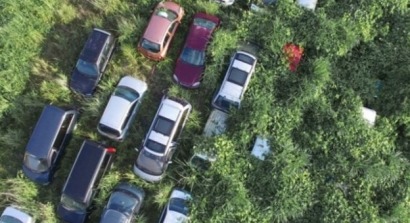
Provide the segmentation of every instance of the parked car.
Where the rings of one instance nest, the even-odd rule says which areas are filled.
[[[212,106],[217,109],[221,110],[228,113],[230,108],[239,108],[243,96],[246,90],[250,80],[254,72],[257,60],[255,56],[250,53],[243,51],[239,50],[231,57],[231,61],[221,86],[214,96],[212,102]]]
[[[222,134],[225,132],[226,128],[226,121],[228,118],[228,114],[222,111],[214,108],[208,118],[203,131],[203,135],[206,137],[210,137]],[[190,158],[189,163],[195,167],[199,167],[199,168],[204,170],[208,169],[212,162],[216,161],[216,155],[205,151],[195,151],[194,155]]]
[[[0,217],[0,223],[35,223],[34,218],[20,210],[14,207],[13,207],[10,206],[5,209]]]
[[[193,21],[191,25],[183,48],[177,60],[175,68],[173,77],[176,82],[185,87],[192,88],[199,87],[205,68],[205,59],[206,49],[211,39],[213,33],[215,29],[219,26],[220,22],[219,18],[215,16],[203,13],[196,13],[194,16]]]
[[[254,144],[251,151],[251,155],[260,160],[265,160],[265,158],[270,152],[271,154],[271,150],[268,139],[264,137],[260,136],[257,136],[255,140]]]
[[[64,153],[65,148],[70,140],[78,118],[78,111],[75,109],[66,109],[51,105],[44,106],[44,108],[31,135],[25,150],[23,165],[23,173],[31,180],[37,183],[44,184],[48,184],[51,182],[58,163]]]
[[[373,125],[374,127],[375,123],[377,115],[376,111],[372,109],[364,107],[361,108],[361,113],[364,120],[368,125],[372,127]]]
[[[134,173],[146,181],[157,182],[162,179],[176,149],[179,136],[181,133],[187,120],[192,108],[188,102],[174,97],[169,97],[165,96],[162,100],[149,130],[143,143],[142,148],[134,165]]]
[[[313,10],[315,10],[317,4],[317,0],[297,0],[297,3],[301,6],[308,9]]]
[[[139,108],[142,99],[144,95],[147,90],[147,84],[140,80],[134,78],[130,76],[124,76],[120,81],[111,96],[101,118],[97,127],[99,133],[110,138],[114,140],[121,141],[124,139],[133,120]]]
[[[103,211],[100,223],[130,223],[135,221],[135,216],[139,211],[145,196],[143,189],[135,186],[129,183],[122,183],[117,185],[111,195],[106,206]]]
[[[188,221],[189,209],[188,203],[192,198],[190,194],[186,191],[182,189],[176,188],[172,190],[172,192],[169,200],[163,210],[160,218],[159,223],[179,223],[186,222]]]
[[[262,12],[267,11],[266,8],[267,7],[271,5],[272,5],[278,1],[276,0],[251,0],[250,5],[250,10],[253,11],[258,12]]]
[[[215,0],[215,2],[219,3],[225,6],[227,6],[231,5],[236,1],[234,0]]]
[[[94,28],[88,38],[76,64],[73,70],[71,75],[70,88],[75,91],[86,96],[91,96],[94,92],[102,76],[113,53],[115,46],[116,39],[114,37],[111,33],[98,28]]]
[[[184,11],[182,7],[176,3],[169,1],[164,1],[159,3],[155,8],[148,24],[145,30],[143,36],[140,38],[137,49],[146,57],[153,60],[158,61],[164,59],[166,55],[171,41],[184,15]]]
[[[76,158],[63,188],[60,203],[57,209],[58,216],[65,222],[72,223],[80,223],[85,222],[89,212],[91,211],[92,202],[98,191],[98,185],[101,179],[105,174],[106,172],[111,166],[115,149],[107,147],[99,143],[85,139]]]

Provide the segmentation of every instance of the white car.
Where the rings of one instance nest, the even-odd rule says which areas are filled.
[[[246,90],[250,80],[254,72],[257,60],[255,56],[250,53],[240,50],[239,50],[232,56],[230,64],[221,86],[215,95],[212,101],[212,107],[228,113],[231,108],[239,108],[243,96]]]
[[[234,0],[215,0],[216,2],[225,6],[227,6],[231,5],[236,1]]]
[[[297,3],[301,6],[311,10],[315,10],[317,4],[317,0],[297,0]]]
[[[269,154],[271,151],[271,149],[269,143],[267,139],[261,136],[257,136],[253,147],[251,153],[251,155],[261,160],[265,160],[265,156]]]
[[[114,140],[120,141],[124,139],[141,103],[141,100],[147,90],[147,84],[140,80],[134,78],[130,76],[124,76],[120,81],[110,98],[97,127],[99,133],[110,138]]]
[[[178,138],[181,133],[191,111],[192,107],[187,101],[173,97],[163,97],[163,98],[148,132],[144,141],[142,148],[134,165],[134,173],[143,179],[150,182],[157,182],[162,179],[176,149]]]
[[[184,223],[188,221],[188,217],[189,211],[188,203],[192,198],[190,194],[186,191],[181,189],[175,188],[172,192],[169,200],[167,204],[164,208],[161,215],[159,222],[160,223]]]
[[[0,223],[35,223],[34,218],[29,215],[13,207],[7,207],[3,212],[0,218]]]

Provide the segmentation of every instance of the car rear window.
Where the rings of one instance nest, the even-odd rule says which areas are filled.
[[[141,43],[141,47],[151,52],[156,53],[160,52],[160,44],[152,42],[144,38]]]
[[[162,153],[164,152],[166,147],[165,146],[165,145],[159,143],[152,140],[148,139],[145,145],[147,148],[155,152]]]
[[[201,50],[197,50],[187,47],[185,47],[182,52],[181,55],[181,59],[186,62],[193,65],[197,66],[201,66],[204,64],[205,60],[205,52]]]
[[[0,217],[0,223],[23,223],[23,222],[16,218],[11,216],[5,215],[4,215]]]
[[[170,136],[172,131],[175,124],[175,122],[171,120],[161,116],[158,116],[156,120],[154,125],[153,130],[167,136]]]
[[[232,67],[229,74],[228,79],[228,81],[232,82],[238,85],[243,86],[245,85],[248,75],[248,73],[237,68],[233,67]]]
[[[125,99],[129,101],[129,102],[133,102],[138,99],[140,95],[139,96],[138,92],[131,88],[126,86],[119,86],[115,89],[114,94],[114,95]]]
[[[183,199],[179,198],[172,198],[170,201],[169,209],[172,211],[174,211],[182,214],[186,216],[188,214],[189,210],[187,206],[187,201]]]
[[[241,53],[237,53],[235,57],[235,59],[239,60],[241,61],[252,65],[255,61],[255,59],[251,57]]]
[[[161,7],[156,10],[155,15],[162,17],[172,22],[173,21],[179,16],[174,12],[170,10],[163,7]]]
[[[194,25],[203,27],[209,30],[213,30],[216,26],[216,23],[212,22],[212,21],[201,18],[195,18],[193,23]]]

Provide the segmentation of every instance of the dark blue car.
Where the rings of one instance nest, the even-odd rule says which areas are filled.
[[[143,202],[145,195],[144,191],[140,188],[128,183],[122,183],[115,187],[115,188],[111,195],[107,204],[102,214],[100,223],[129,223],[134,222],[135,216],[139,211]]]
[[[82,145],[63,188],[60,203],[57,209],[58,216],[65,222],[72,223],[82,223],[86,221],[88,215],[91,210],[93,200],[97,193],[98,185],[101,179],[109,168],[111,167],[113,155],[115,152],[115,148],[109,148],[99,143],[89,140],[85,140]]]
[[[43,110],[41,115],[32,133],[26,148],[23,164],[23,171],[26,176],[33,181],[42,184],[49,184],[52,180],[57,164],[60,159],[71,136],[77,121],[78,115],[78,111],[74,109],[65,109],[52,105],[47,105]]]
[[[86,96],[91,96],[94,92],[105,70],[113,52],[115,47],[115,39],[112,34],[106,31],[99,29],[95,28],[90,35],[83,49],[77,62],[75,67],[72,72],[70,84],[70,88],[75,91]]]

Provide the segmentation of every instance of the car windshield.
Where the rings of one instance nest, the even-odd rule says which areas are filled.
[[[184,62],[197,66],[201,66],[204,64],[205,58],[205,52],[200,50],[196,50],[188,47],[185,47],[182,52],[181,54],[181,58]]]
[[[239,108],[239,103],[229,100],[225,97],[222,96],[218,96],[217,100],[215,102],[216,105],[223,110],[227,112],[228,112],[231,107]]]
[[[155,13],[155,15],[162,17],[172,22],[173,21],[179,16],[174,12],[170,10],[163,7],[160,7],[159,9],[158,7]]]
[[[48,170],[48,164],[46,159],[42,159],[35,156],[31,154],[26,153],[24,157],[24,162],[25,166],[32,170],[32,171],[40,173]]]
[[[251,65],[255,62],[255,59],[249,56],[242,53],[238,53],[235,55],[235,59],[236,59]]]
[[[121,135],[121,134],[122,133],[117,130],[106,125],[99,123],[98,126],[99,130],[105,133],[118,137]]]
[[[156,53],[160,52],[160,44],[152,42],[144,38],[141,43],[141,47],[151,52]]]
[[[216,27],[216,23],[212,22],[212,21],[201,18],[195,18],[193,24],[197,26],[203,27],[209,30],[212,30]]]
[[[60,203],[66,208],[70,210],[81,211],[86,211],[87,207],[84,203],[81,203],[76,201],[70,197],[64,194],[62,194]]]
[[[117,191],[112,194],[108,203],[108,209],[112,209],[120,212],[127,215],[127,216],[131,216],[133,213],[134,207],[139,203],[138,199],[121,191]]]
[[[187,216],[189,210],[187,204],[186,205],[186,200],[179,198],[172,198],[170,201],[169,209],[170,211],[174,211],[182,214],[186,216]]]
[[[155,152],[160,153],[164,153],[165,149],[165,145],[162,144],[152,140],[148,139],[145,145],[147,148]]]
[[[212,163],[208,160],[206,160],[197,156],[194,156],[191,160],[191,164],[195,167],[197,167],[202,170],[206,170],[210,168],[211,164]]]
[[[129,87],[125,86],[119,86],[115,89],[114,94],[114,95],[125,99],[129,101],[129,102],[133,102],[138,99],[140,95],[133,89]]]
[[[161,157],[155,155],[145,150],[142,150],[140,155],[138,157],[137,161],[137,165],[140,169],[149,174],[156,175],[161,175],[163,172],[164,163],[161,159]]]
[[[5,215],[4,215],[0,217],[0,223],[23,223],[23,222],[16,218],[11,216]]]
[[[81,59],[79,59],[76,66],[77,70],[83,74],[90,77],[94,77],[98,76],[98,69],[96,65],[92,63],[90,63]]]
[[[167,136],[170,136],[174,126],[175,122],[164,117],[160,116],[159,115],[155,122],[153,129],[155,131]]]
[[[241,86],[244,86],[247,80],[248,74],[248,73],[244,71],[234,67],[232,67],[229,73],[228,80],[229,81]]]

